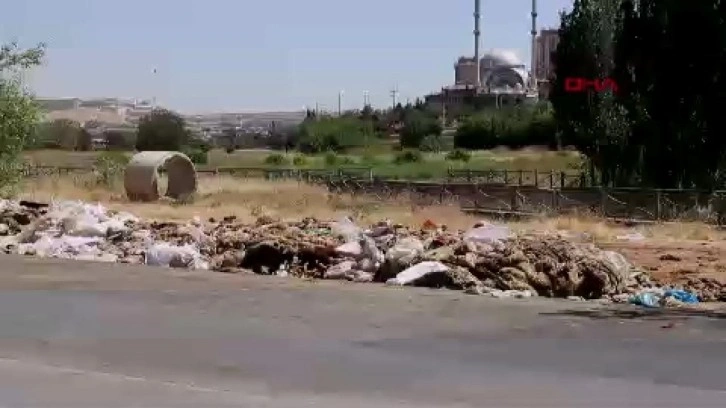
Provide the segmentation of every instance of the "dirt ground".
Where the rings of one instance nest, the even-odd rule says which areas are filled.
[[[693,279],[704,278],[714,279],[722,283],[726,283],[726,243],[722,241],[690,241],[670,242],[653,240],[642,242],[602,243],[601,247],[611,249],[622,253],[628,260],[650,272],[654,278],[663,283],[677,284],[686,282]]]

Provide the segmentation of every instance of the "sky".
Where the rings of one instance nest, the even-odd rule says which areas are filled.
[[[339,91],[343,90],[342,103],[344,108],[360,108],[367,90],[374,106],[391,105],[390,90],[397,86],[400,101],[413,100],[453,82],[453,64],[460,55],[473,55],[473,0],[119,0],[24,0],[6,2],[0,15],[0,42],[17,41],[25,48],[44,41],[48,47],[45,64],[28,75],[29,83],[36,95],[44,97],[107,97],[156,98],[159,104],[183,112],[299,110],[317,104],[323,109],[337,109]],[[482,50],[512,50],[529,66],[530,18],[531,0],[482,0]],[[571,6],[572,0],[538,0],[539,28],[558,26],[558,11]]]

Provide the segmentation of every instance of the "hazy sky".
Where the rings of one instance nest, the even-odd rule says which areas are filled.
[[[18,40],[24,47],[43,40],[49,47],[46,65],[31,74],[31,84],[38,96],[114,96],[148,98],[155,95],[160,103],[182,111],[253,110],[296,110],[319,103],[330,110],[336,107],[338,90],[344,89],[344,107],[361,106],[365,89],[369,91],[373,105],[390,104],[389,90],[397,84],[402,101],[436,90],[453,81],[453,64],[458,56],[473,53],[473,0],[109,0],[22,0],[6,2],[0,15],[0,41]],[[482,49],[513,49],[528,65],[529,51],[530,0],[482,0]],[[557,26],[559,10],[570,6],[573,0],[539,0],[539,27]]]

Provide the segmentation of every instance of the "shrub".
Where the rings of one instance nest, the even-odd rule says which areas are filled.
[[[270,165],[279,166],[283,165],[287,163],[287,160],[285,156],[281,154],[271,154],[266,157],[264,163]]]
[[[302,155],[296,155],[293,159],[293,165],[298,166],[303,166],[307,165],[308,161],[306,156]]]
[[[442,130],[439,122],[434,118],[427,116],[420,112],[416,111],[408,113],[404,119],[404,126],[400,134],[400,143],[402,147],[412,148],[416,148],[420,147],[427,136],[433,135],[438,136]]]
[[[457,149],[447,153],[446,158],[446,160],[453,161],[458,161],[469,162],[471,158],[471,154],[465,150]]]
[[[517,107],[487,112],[483,112],[465,120],[458,127],[454,140],[456,147],[467,149],[490,149],[500,146],[505,146],[511,148],[519,148],[527,146],[547,146],[554,149],[557,145],[557,128],[551,112],[529,107]]]
[[[185,151],[185,153],[194,164],[208,164],[208,154],[201,149],[190,149]]]
[[[423,161],[423,155],[418,151],[412,150],[409,150],[396,154],[393,161],[396,164],[414,163],[418,163]]]
[[[438,135],[429,135],[425,137],[421,143],[420,150],[428,152],[438,152],[442,151],[444,146],[442,138]]]
[[[136,135],[135,131],[128,131],[110,130],[103,133],[106,141],[107,150],[133,150],[135,143]]]
[[[130,159],[130,157],[121,152],[108,151],[100,154],[96,159],[93,166],[96,184],[106,187],[113,187],[118,178],[124,170]]]
[[[339,159],[336,153],[333,152],[329,152],[325,154],[324,159],[326,165],[329,166],[334,166],[339,163],[338,162],[338,158]]]

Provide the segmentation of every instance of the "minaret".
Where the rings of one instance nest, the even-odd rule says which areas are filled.
[[[474,37],[474,58],[476,62],[476,87],[478,90],[481,86],[480,59],[479,51],[480,53],[480,16],[481,0],[475,0],[474,9],[474,32],[473,30]]]
[[[536,66],[536,57],[537,49],[536,45],[537,27],[536,23],[537,15],[537,9],[536,0],[532,0],[531,7],[531,51],[530,74],[530,85],[533,89],[537,89]]]

